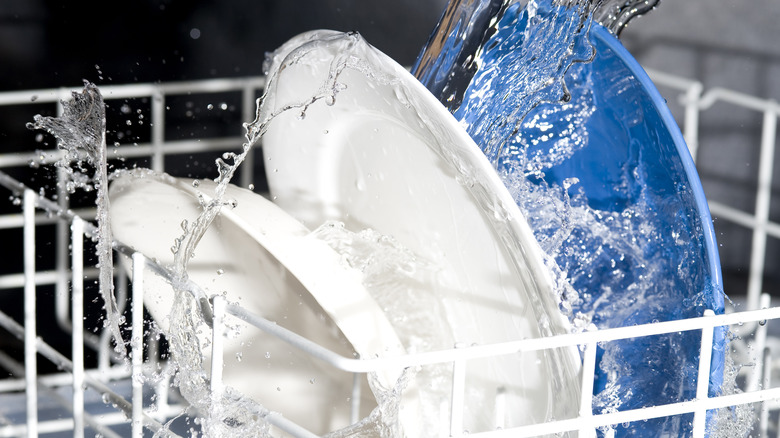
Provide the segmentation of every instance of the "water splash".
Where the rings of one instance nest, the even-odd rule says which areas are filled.
[[[210,202],[202,202],[203,212],[189,225],[182,226],[184,233],[176,241],[173,285],[176,295],[171,317],[171,329],[168,337],[172,366],[167,372],[175,373],[174,383],[189,402],[198,416],[198,421],[205,436],[234,436],[267,437],[270,425],[263,419],[269,412],[257,403],[242,396],[231,388],[226,388],[219,398],[212,397],[203,361],[198,334],[210,329],[201,311],[201,303],[189,291],[186,285],[188,260],[192,258],[196,246],[222,206],[232,202],[222,199],[228,183],[251,147],[247,143],[242,154],[227,154],[217,162],[219,172],[217,194]],[[117,351],[127,358],[119,327],[122,322],[113,293],[113,272],[112,233],[108,215],[109,207],[105,135],[106,123],[104,102],[97,86],[86,81],[82,93],[73,92],[71,101],[62,102],[64,111],[61,117],[43,117],[39,115],[27,126],[31,129],[44,129],[56,137],[59,148],[65,151],[64,157],[56,163],[70,176],[66,189],[71,193],[77,189],[96,190],[98,255],[101,294],[106,304],[107,322],[117,341]],[[154,436],[167,436],[168,430],[163,427]],[[94,175],[87,175],[89,166],[94,167]]]
[[[125,357],[125,347],[119,326],[122,322],[114,294],[113,275],[113,258],[111,226],[108,216],[109,209],[107,164],[105,132],[106,128],[105,107],[101,94],[96,85],[85,80],[82,92],[72,92],[71,101],[62,101],[63,113],[60,117],[44,117],[36,114],[34,122],[26,124],[28,128],[48,131],[56,138],[58,147],[66,153],[55,165],[65,170],[68,177],[66,189],[71,194],[78,188],[88,191],[96,190],[97,221],[98,225],[97,248],[100,293],[105,303],[106,321],[115,339],[117,352]],[[94,168],[93,174],[89,175],[84,162]]]
[[[476,143],[480,145],[490,161],[496,163],[502,155],[513,152],[502,150],[508,139],[514,139],[520,129],[520,125],[528,112],[543,102],[567,102],[572,99],[564,80],[565,72],[575,63],[589,61],[593,55],[593,50],[586,36],[590,27],[589,2],[577,2],[567,6],[557,6],[546,2],[531,3],[525,9],[515,2],[501,11],[494,26],[495,32],[475,54],[473,62],[476,66],[476,71],[464,93],[463,102],[454,112],[455,117],[460,120]],[[496,105],[483,105],[492,101]]]
[[[199,334],[210,332],[211,328],[205,323],[198,300],[181,284],[174,283],[175,298],[170,317],[170,326],[167,339],[171,356],[171,369],[167,372],[174,373],[173,384],[190,404],[192,410],[196,415],[203,437],[218,437],[241,436],[262,438],[270,436],[270,424],[264,419],[270,412],[258,402],[245,396],[227,385],[217,397],[210,390],[210,384],[203,358]]]
[[[599,6],[594,14],[598,22],[607,28],[617,36],[626,28],[630,21],[655,9],[661,0],[604,0]]]
[[[495,92],[506,89],[507,84],[515,84],[514,93],[500,96],[501,105],[494,109],[505,112],[493,120],[484,119],[486,138],[495,137],[496,143],[504,130],[513,131],[528,111],[540,102],[565,98],[566,92],[563,75],[572,63],[589,60],[593,53],[585,36],[591,23],[593,7],[588,0],[552,1],[482,1],[456,0],[451,2],[412,69],[413,74],[451,111],[465,113],[466,108],[458,110],[465,105],[474,118],[479,101],[490,100]],[[498,59],[503,67],[500,75],[495,71]]]
[[[312,232],[311,236],[325,242],[339,254],[349,266],[363,274],[362,283],[383,311],[409,354],[448,349],[454,345],[453,331],[437,290],[429,285],[435,282],[439,273],[436,265],[406,248],[393,238],[371,229],[356,232],[348,230],[342,222],[328,221]],[[373,376],[369,382],[378,403],[377,409],[362,423],[363,427],[380,428],[382,436],[393,437],[401,435],[396,425],[403,392],[413,378],[423,382],[438,382],[418,392],[420,398],[418,418],[422,424],[421,431],[434,431],[440,427],[440,402],[449,396],[451,372],[449,365],[435,365],[406,370],[394,387],[390,388],[383,387]],[[360,435],[337,435],[342,436],[364,436]]]
[[[198,334],[210,331],[208,315],[203,315],[201,301],[191,293],[186,285],[188,277],[187,268],[190,260],[194,257],[198,244],[223,207],[235,207],[235,200],[225,198],[225,193],[239,166],[243,163],[257,139],[249,136],[240,153],[227,152],[221,157],[216,159],[217,176],[214,180],[217,184],[211,197],[198,196],[202,211],[196,218],[182,220],[182,235],[175,240],[171,250],[175,256],[171,270],[174,276],[172,284],[174,291],[174,300],[170,317],[169,344],[175,377],[174,383],[186,399],[197,411],[204,436],[224,437],[233,436],[263,437],[269,435],[270,425],[265,419],[269,411],[258,402],[248,398],[229,386],[216,398],[211,392]]]
[[[595,109],[588,76],[572,74],[573,66],[589,62],[595,53],[588,36],[592,23],[594,5],[587,1],[475,2],[453,1],[412,71],[453,113],[495,166],[534,229],[537,239],[548,256],[547,265],[556,281],[561,308],[577,327],[586,328],[592,315],[573,311],[582,300],[569,281],[569,266],[559,266],[555,258],[564,251],[564,245],[575,231],[577,209],[570,196],[571,189],[576,192],[579,181],[576,177],[566,178],[562,185],[544,183],[544,174],[569,159],[588,144],[588,131],[584,128]],[[545,108],[526,118],[528,114],[541,106]]]
[[[349,231],[342,222],[328,221],[310,233],[314,237],[324,241],[340,255],[349,266],[363,274],[362,283],[386,314],[390,322],[395,328],[407,351],[411,353],[438,350],[450,348],[454,343],[442,303],[428,285],[432,283],[438,274],[438,267],[406,248],[393,238],[368,228],[358,232]]]
[[[579,26],[576,22],[588,17],[604,26],[617,36],[633,20],[654,9],[661,0],[455,0],[451,0],[411,70],[443,104],[453,111],[461,105],[467,87],[481,67],[478,57],[499,32],[507,12],[527,10],[530,15],[541,8],[543,16],[550,9],[575,9],[581,12],[573,21],[560,27],[550,27],[541,33],[542,37],[546,31],[549,36],[578,37],[558,30],[570,30],[572,25]],[[535,55],[539,59],[556,59],[538,51]]]

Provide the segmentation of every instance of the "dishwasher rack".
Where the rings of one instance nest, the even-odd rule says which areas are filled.
[[[694,159],[700,147],[697,136],[699,115],[717,101],[761,112],[764,117],[756,210],[751,214],[711,201],[712,215],[754,230],[746,310],[682,320],[485,345],[374,359],[358,359],[341,356],[217,296],[210,300],[215,328],[236,317],[280,338],[314,358],[344,372],[359,375],[384,368],[451,364],[453,376],[447,418],[442,419],[441,436],[463,436],[464,381],[469,360],[578,345],[584,354],[579,417],[505,429],[498,419],[495,430],[469,434],[482,437],[527,437],[579,430],[579,436],[595,436],[595,428],[665,416],[694,413],[694,436],[704,436],[706,412],[737,405],[754,405],[760,436],[777,436],[780,407],[780,388],[772,385],[780,370],[780,359],[773,357],[771,327],[780,325],[780,307],[771,307],[771,296],[761,293],[767,237],[780,238],[780,225],[769,221],[772,167],[779,107],[777,103],[721,89],[706,90],[698,82],[650,71],[651,78],[661,87],[677,90],[685,110],[681,125]],[[40,187],[39,167],[51,166],[63,153],[53,148],[38,149],[40,138],[32,146],[2,145],[0,152],[0,183],[11,197],[0,212],[0,231],[22,243],[18,249],[6,244],[6,257],[14,258],[0,274],[0,325],[5,336],[23,342],[23,353],[15,355],[0,349],[0,366],[7,377],[0,379],[0,437],[51,434],[82,436],[88,428],[104,436],[140,436],[164,429],[167,422],[192,414],[168,381],[143,378],[166,366],[158,357],[158,339],[143,321],[143,266],[149,266],[164,277],[166,269],[118,244],[116,251],[132,257],[135,281],[130,285],[122,269],[115,269],[118,303],[132,302],[129,325],[132,352],[130,365],[112,351],[109,331],[85,327],[84,309],[89,303],[89,282],[98,276],[84,244],[93,233],[94,203],[76,199],[72,205],[64,190]],[[138,165],[174,174],[181,160],[239,150],[244,140],[240,134],[203,135],[193,130],[180,136],[170,125],[184,119],[197,125],[217,122],[197,119],[222,111],[243,122],[254,119],[255,101],[264,87],[264,78],[239,78],[160,84],[109,85],[100,88],[108,105],[118,109],[137,130],[115,142],[111,152],[114,167]],[[698,374],[697,396],[694,400],[594,416],[591,406],[597,344],[680,331],[700,331],[702,351]],[[735,363],[742,365],[738,379],[741,390],[729,395],[708,398],[707,387],[714,329],[727,325],[735,335],[730,352]],[[62,113],[60,100],[70,98],[68,88],[0,93],[0,109],[48,105],[52,113]],[[47,339],[48,333],[40,332],[36,308],[53,306],[57,329],[71,337],[67,348]],[[288,420],[281,412],[259,412],[271,424],[293,436],[308,437],[315,435]],[[221,337],[213,337],[211,390],[215,395],[224,390],[221,380]],[[246,165],[240,171],[238,185],[263,184],[255,180],[256,169]],[[38,372],[39,355],[59,370],[44,374]],[[23,303],[23,311],[7,308],[11,296]],[[352,420],[357,420],[358,397],[354,397]],[[58,179],[66,177],[61,169],[51,167]],[[50,260],[36,266],[45,252]],[[48,404],[53,400],[58,409],[44,408]],[[262,162],[249,156],[248,164]],[[50,287],[54,294],[40,293]],[[212,176],[210,167],[202,177]]]

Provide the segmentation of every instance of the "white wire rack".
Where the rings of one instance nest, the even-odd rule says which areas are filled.
[[[758,191],[753,215],[716,202],[709,204],[714,215],[754,230],[746,311],[636,326],[391,357],[364,359],[343,357],[217,296],[210,301],[215,328],[230,318],[239,318],[281,339],[319,361],[344,372],[358,375],[384,368],[451,364],[453,376],[447,418],[443,423],[441,436],[463,435],[465,370],[471,360],[575,346],[583,350],[582,396],[579,417],[506,429],[497,419],[496,430],[470,434],[489,437],[529,437],[578,430],[581,436],[594,436],[597,427],[689,413],[694,415],[694,436],[704,436],[706,411],[743,404],[755,405],[760,436],[776,435],[779,427],[770,420],[770,412],[780,410],[780,387],[772,387],[772,371],[778,368],[767,351],[769,321],[780,318],[780,307],[770,307],[770,296],[760,294],[767,236],[780,237],[780,224],[769,222],[769,206],[776,124],[780,106],[773,102],[721,89],[704,90],[700,83],[656,72],[649,72],[655,83],[681,91],[681,103],[685,108],[684,133],[694,158],[698,149],[698,116],[717,100],[764,113]],[[0,184],[11,193],[8,212],[0,216],[0,230],[22,235],[23,250],[5,248],[15,258],[23,257],[20,271],[0,274],[2,296],[21,295],[24,309],[15,319],[6,307],[6,299],[0,300],[0,323],[6,335],[24,342],[21,358],[0,349],[0,366],[8,377],[0,379],[0,437],[61,433],[78,437],[90,429],[104,436],[144,436],[144,428],[154,432],[162,430],[165,422],[188,409],[167,382],[140,378],[166,366],[152,350],[144,355],[144,339],[150,350],[157,346],[154,335],[145,330],[143,310],[143,266],[150,266],[164,276],[165,270],[118,244],[116,250],[132,256],[135,276],[129,298],[123,271],[116,268],[118,303],[131,302],[131,366],[115,356],[107,330],[96,335],[85,327],[85,279],[96,278],[96,270],[85,265],[84,236],[94,232],[92,209],[72,209],[64,192],[48,194],[11,175],[12,171],[55,162],[61,153],[53,149],[6,153],[4,147],[0,152]],[[682,331],[701,332],[701,352],[696,399],[635,410],[595,415],[592,409],[592,388],[597,344]],[[238,149],[243,141],[241,135],[179,140],[166,139],[166,100],[173,95],[207,95],[218,101],[220,93],[239,93],[241,120],[254,119],[255,101],[265,82],[262,78],[101,87],[107,102],[148,99],[151,124],[148,142],[116,146],[116,157],[147,158],[150,168],[166,172],[167,157]],[[741,336],[731,343],[733,357],[742,367],[742,392],[708,398],[707,389],[714,329],[725,325]],[[53,305],[39,289],[54,286],[53,304],[59,329],[70,335],[70,348],[54,345],[37,329],[36,307]],[[69,97],[69,89],[0,93],[0,106],[55,105]],[[269,422],[292,436],[311,437],[312,433],[286,419],[283,413],[263,412]],[[213,338],[211,389],[215,394],[223,390],[221,375],[221,338]],[[36,233],[44,227],[55,227],[53,246],[36,243]],[[42,399],[54,400],[64,412],[53,417],[42,414]],[[42,249],[52,254],[54,269],[36,268]],[[39,375],[39,356],[54,364],[60,371]],[[254,183],[251,165],[240,174],[240,186]],[[85,347],[96,353],[95,365],[86,365]],[[354,402],[352,419],[356,420],[359,406]],[[106,405],[107,409],[95,409],[95,405]]]

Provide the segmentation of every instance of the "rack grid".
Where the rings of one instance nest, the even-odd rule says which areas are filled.
[[[780,409],[780,388],[772,385],[773,372],[780,368],[767,347],[772,344],[768,329],[774,319],[780,318],[780,307],[772,307],[769,295],[761,294],[767,237],[780,238],[780,225],[768,220],[777,122],[780,104],[719,88],[705,91],[701,83],[649,70],[650,77],[660,86],[676,91],[685,113],[681,125],[694,160],[700,148],[698,137],[700,115],[718,101],[763,113],[759,176],[755,212],[748,213],[718,202],[709,202],[713,216],[753,230],[748,290],[727,292],[747,295],[746,310],[681,320],[484,345],[373,359],[347,359],[217,296],[211,300],[214,327],[236,317],[279,338],[315,359],[344,372],[359,375],[389,367],[425,366],[451,363],[453,376],[448,418],[442,419],[441,436],[462,436],[465,370],[470,360],[575,346],[584,351],[581,406],[578,417],[506,429],[497,419],[496,430],[470,434],[487,437],[529,437],[577,430],[580,436],[594,436],[597,427],[693,412],[695,437],[704,437],[707,410],[754,403],[760,436],[776,435],[780,427],[770,420]],[[34,167],[51,165],[61,158],[62,152],[55,149],[7,151],[4,147],[0,154],[0,183],[11,195],[0,219],[0,229],[20,235],[23,248],[9,250],[14,258],[23,260],[20,271],[4,270],[0,276],[0,294],[22,296],[24,312],[15,318],[0,302],[0,327],[24,344],[22,360],[0,349],[0,366],[10,376],[0,380],[0,437],[59,433],[82,437],[88,428],[106,436],[144,436],[144,428],[153,432],[163,430],[163,424],[187,411],[187,405],[165,379],[146,386],[142,377],[166,365],[151,351],[144,354],[143,345],[158,349],[155,337],[143,323],[143,266],[150,267],[164,277],[167,269],[117,243],[114,250],[132,257],[135,275],[131,285],[122,269],[115,269],[118,302],[130,302],[132,363],[128,366],[113,350],[108,329],[96,334],[84,327],[85,281],[98,277],[86,254],[85,239],[94,233],[94,210],[87,201],[82,208],[70,205],[64,188],[52,193],[34,188]],[[606,342],[691,330],[701,332],[701,356],[696,399],[636,410],[594,415],[591,406],[592,383],[596,360],[596,346]],[[188,139],[169,139],[166,101],[173,96],[205,96],[217,102],[224,93],[240,93],[240,109],[234,111],[245,122],[255,118],[255,101],[265,85],[262,77],[158,84],[109,85],[100,88],[109,105],[140,99],[149,105],[148,141],[129,144],[118,142],[112,151],[116,167],[125,159],[143,158],[154,171],[172,171],[167,161],[170,157],[239,150],[244,140],[240,135],[198,136]],[[731,343],[731,355],[740,367],[741,392],[708,398],[707,387],[714,329],[725,326],[738,335]],[[53,286],[57,327],[72,338],[66,354],[47,341],[47,333],[39,333],[36,306],[51,305],[38,289]],[[0,107],[52,104],[59,115],[62,111],[61,100],[70,98],[69,88],[0,93]],[[305,437],[316,436],[277,413],[268,411],[261,413],[271,424],[293,436]],[[211,391],[216,394],[223,390],[220,373],[221,337],[213,338]],[[43,396],[56,400],[68,414],[49,419],[39,415]],[[36,232],[54,226],[54,246],[36,244]],[[245,165],[240,174],[239,186],[247,187],[255,182],[255,169]],[[52,362],[60,371],[38,375],[39,358]],[[42,248],[53,260],[54,269],[36,267]],[[95,352],[94,366],[85,362],[85,347]],[[354,402],[352,420],[357,420],[358,405]],[[100,396],[95,402],[84,386]],[[107,406],[95,413],[95,405]],[[149,402],[150,390],[154,395],[154,403]],[[57,178],[66,177],[56,168]]]

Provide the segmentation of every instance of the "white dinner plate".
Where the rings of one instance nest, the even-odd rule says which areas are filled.
[[[316,30],[294,38],[272,55],[267,89],[256,122],[249,125],[250,133],[267,128],[262,141],[269,186],[275,203],[313,229],[328,220],[342,221],[347,229],[355,231],[369,228],[396,240],[433,271],[421,289],[433,293],[444,310],[441,323],[419,327],[423,330],[444,330],[434,335],[461,345],[485,344],[565,333],[570,329],[558,306],[540,248],[516,204],[481,151],[446,109],[401,66],[363,41],[359,35]],[[577,416],[579,400],[579,355],[574,348],[544,353],[533,352],[468,362],[463,428],[476,432]],[[425,407],[435,402],[424,395],[449,384],[448,375],[431,382],[422,374],[416,380]],[[434,406],[443,418],[449,417],[448,405]],[[387,317],[396,321],[404,302]]]

